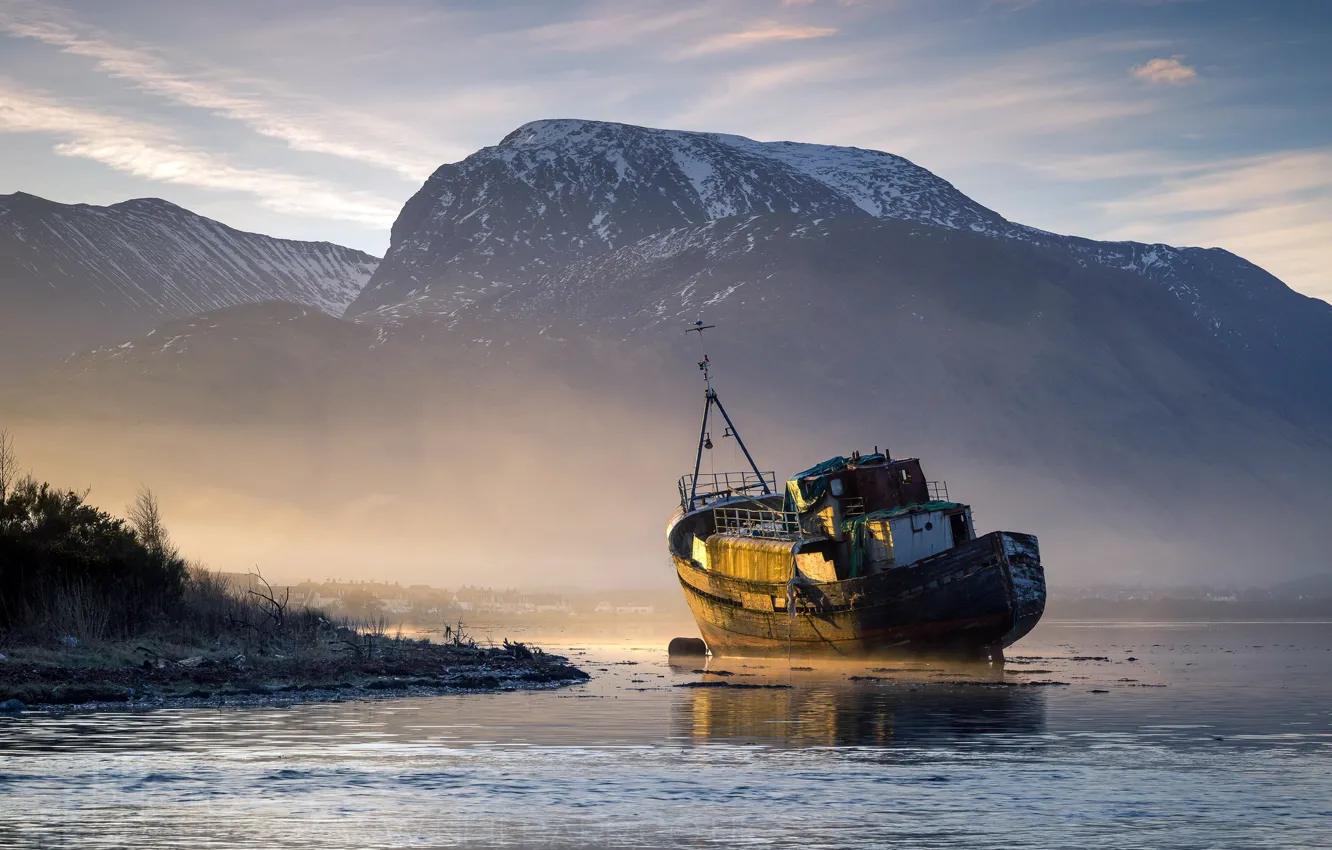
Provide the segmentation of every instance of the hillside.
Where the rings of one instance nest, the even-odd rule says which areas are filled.
[[[22,193],[0,197],[0,291],[8,308],[0,312],[0,380],[16,377],[88,346],[116,341],[151,330],[162,322],[218,308],[278,299],[310,306],[335,316],[341,315],[372,274],[379,259],[361,252],[328,243],[285,240],[240,231],[158,199],[137,199],[106,207],[60,204]]]

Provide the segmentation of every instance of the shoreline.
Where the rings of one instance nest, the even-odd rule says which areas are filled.
[[[150,658],[138,663],[89,660],[88,655],[53,660],[10,656],[0,662],[0,716],[36,711],[54,713],[108,710],[210,707],[274,706],[559,688],[589,680],[590,676],[563,657],[515,643],[499,648],[408,642],[372,656],[318,654],[220,659],[199,655],[178,659]]]
[[[359,686],[337,689],[314,689],[308,690],[281,688],[264,692],[204,697],[149,695],[139,698],[120,701],[94,701],[79,703],[47,703],[25,704],[20,708],[0,708],[0,718],[16,718],[26,714],[56,715],[113,711],[151,711],[165,709],[237,708],[285,708],[302,705],[337,704],[352,702],[375,702],[417,698],[553,690],[583,682],[587,679],[568,679],[544,683],[504,684],[491,688],[464,688],[449,686],[425,686],[411,685],[398,688],[377,688],[372,690]]]

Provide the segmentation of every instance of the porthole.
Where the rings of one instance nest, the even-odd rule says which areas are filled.
[[[933,523],[929,521],[925,524],[925,528],[927,531],[933,529]]]

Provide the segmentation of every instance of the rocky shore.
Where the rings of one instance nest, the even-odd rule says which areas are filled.
[[[202,654],[168,657],[149,647],[73,648],[58,653],[50,650],[10,650],[0,663],[0,713],[30,710],[89,710],[103,708],[245,705],[344,700],[557,687],[586,680],[589,676],[562,657],[517,643],[494,647],[430,643],[424,640],[386,640],[376,647],[355,643],[287,655],[269,653],[261,656]]]

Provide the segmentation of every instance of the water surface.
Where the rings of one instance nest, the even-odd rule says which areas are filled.
[[[670,665],[659,648],[590,646],[564,650],[596,677],[591,682],[557,691],[471,695],[377,702],[45,715],[0,719],[0,846],[272,848],[785,846],[817,847],[1332,847],[1332,624],[1077,626],[1045,624],[1014,649],[1005,671],[890,661],[800,669],[720,658],[708,666],[734,676],[708,676]],[[674,685],[707,679],[791,685],[790,689],[692,689]]]

